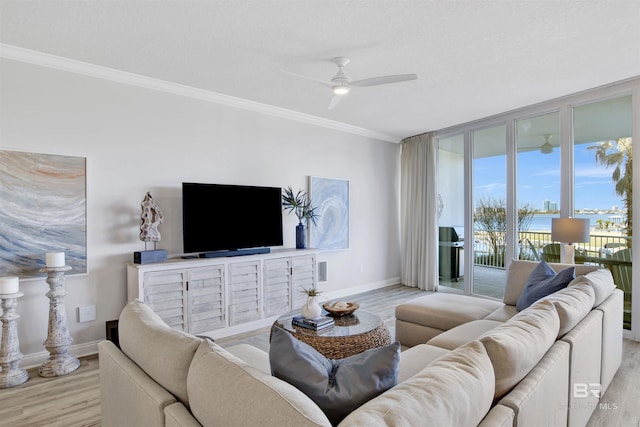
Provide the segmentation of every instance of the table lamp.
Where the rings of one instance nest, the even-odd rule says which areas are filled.
[[[588,219],[580,219],[568,217],[566,218],[552,218],[551,235],[551,239],[556,242],[564,243],[563,247],[560,252],[560,262],[566,264],[575,264],[575,249],[573,243],[578,242],[588,242],[590,238],[590,227]]]

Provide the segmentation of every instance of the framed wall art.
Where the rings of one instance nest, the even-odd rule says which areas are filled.
[[[310,177],[310,197],[319,217],[315,225],[310,223],[310,247],[326,250],[343,250],[349,248],[349,180],[317,177]]]
[[[0,276],[16,275],[24,278],[44,276],[38,270],[45,265],[45,256],[46,252],[65,251],[66,265],[73,267],[67,274],[82,274],[87,272],[86,237],[86,158],[78,157],[0,150],[0,225]]]

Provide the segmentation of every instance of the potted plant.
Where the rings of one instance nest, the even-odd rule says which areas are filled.
[[[322,292],[313,285],[312,287],[308,288],[301,287],[300,292],[301,292],[307,295],[307,299],[306,303],[302,306],[301,311],[303,317],[310,319],[316,318],[320,316],[322,312],[322,308],[317,300],[317,296]]]
[[[282,203],[283,209],[289,213],[293,213],[297,216],[299,223],[296,227],[296,249],[303,249],[306,247],[305,240],[306,235],[303,220],[310,220],[315,224],[319,215],[316,212],[316,208],[312,206],[311,201],[306,192],[302,190],[298,190],[295,194],[292,188],[293,187],[289,186],[283,190],[282,199]]]

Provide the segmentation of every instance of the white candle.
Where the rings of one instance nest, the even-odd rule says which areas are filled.
[[[19,292],[19,278],[14,276],[9,277],[0,277],[0,294],[13,294]]]
[[[49,267],[64,267],[65,265],[65,253],[63,252],[49,252],[51,253],[46,253],[46,266]]]

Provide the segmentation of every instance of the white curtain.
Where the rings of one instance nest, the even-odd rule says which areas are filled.
[[[431,132],[407,138],[402,142],[401,163],[401,281],[405,285],[422,289],[436,291],[438,287],[438,274],[437,253],[438,249],[437,216],[437,175],[436,171],[437,149],[435,133]]]

